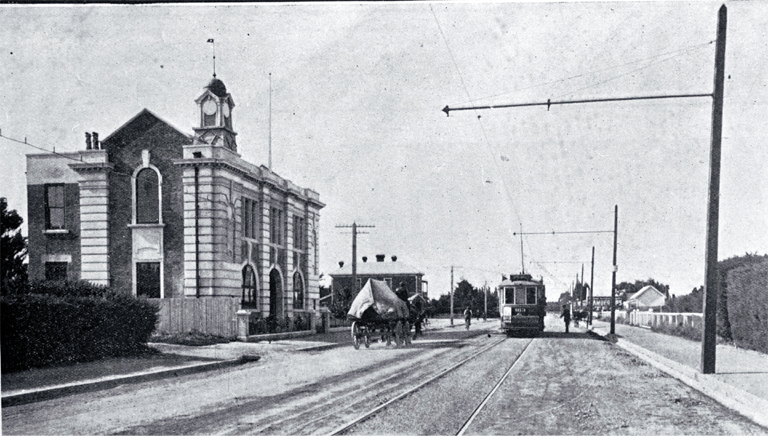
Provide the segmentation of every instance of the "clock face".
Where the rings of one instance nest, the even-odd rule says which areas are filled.
[[[217,107],[216,103],[212,100],[208,100],[206,101],[205,101],[202,107],[204,114],[208,115],[212,115],[216,113],[217,109]]]
[[[224,103],[222,109],[224,117],[229,117],[230,115],[230,109],[228,104],[226,103]]]

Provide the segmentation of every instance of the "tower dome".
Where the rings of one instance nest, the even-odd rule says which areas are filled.
[[[218,97],[222,98],[223,97],[227,96],[227,92],[226,87],[221,80],[214,77],[209,83],[206,87],[208,89],[214,94]]]

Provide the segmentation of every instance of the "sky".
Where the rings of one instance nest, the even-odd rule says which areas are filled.
[[[374,225],[358,236],[358,256],[392,255],[424,272],[432,299],[449,292],[452,278],[495,287],[504,275],[525,271],[544,280],[551,299],[568,290],[578,274],[590,281],[592,246],[595,250],[594,295],[610,295],[614,210],[618,205],[617,282],[654,278],[679,296],[703,284],[712,101],[710,97],[458,111],[446,116],[443,107],[712,92],[718,2],[478,2],[93,5],[0,5],[0,194],[26,219],[25,155],[42,151],[6,138],[18,139],[44,149],[62,152],[84,149],[84,131],[107,136],[145,108],[190,135],[198,120],[195,100],[212,77],[214,39],[217,77],[223,80],[236,103],[232,117],[242,158],[266,166],[271,143],[273,171],[301,186],[316,189],[325,205],[320,218],[320,271],[327,274],[351,259],[352,234],[336,225]],[[768,2],[727,2],[728,18],[720,203],[719,259],[768,250]],[[555,232],[605,232],[551,235]]]

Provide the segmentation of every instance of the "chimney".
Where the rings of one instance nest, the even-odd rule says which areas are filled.
[[[385,258],[385,255],[383,254],[377,254],[376,257],[376,261],[379,262],[384,262]]]
[[[391,258],[392,262],[396,262],[397,261],[397,257],[398,256],[395,255],[391,256]]]
[[[92,134],[93,142],[93,149],[99,149],[101,148],[100,145],[98,138],[98,134],[97,132],[93,132]]]
[[[367,262],[367,258],[368,260],[367,256],[363,256],[362,259],[362,260],[364,263]]]
[[[86,150],[91,150],[92,148],[91,134],[89,132],[85,132],[86,142]]]
[[[339,261],[338,263],[340,268],[343,268],[344,264],[344,262],[343,261]]]

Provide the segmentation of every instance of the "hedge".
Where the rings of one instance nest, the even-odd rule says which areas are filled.
[[[727,301],[732,338],[737,345],[765,353],[768,353],[768,261],[744,266],[728,272],[728,297]]]
[[[61,363],[83,362],[109,357],[140,353],[146,350],[146,343],[155,328],[158,317],[158,306],[145,299],[140,299],[130,296],[112,294],[108,297],[60,295],[28,293],[0,297],[2,357],[2,373]]]

